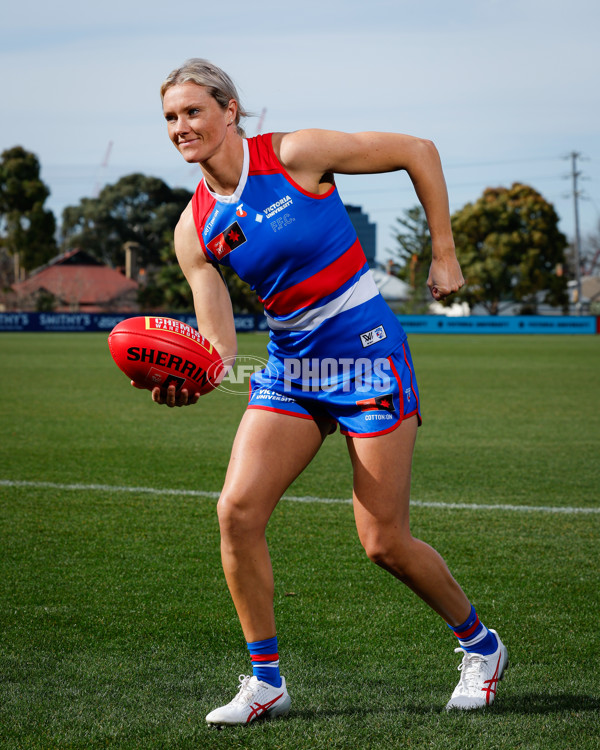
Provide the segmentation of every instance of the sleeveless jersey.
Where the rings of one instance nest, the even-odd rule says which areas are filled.
[[[347,362],[343,368],[330,368],[320,382],[340,382],[354,375],[354,361],[358,358],[388,357],[407,338],[397,319],[379,293],[354,229],[335,186],[322,195],[307,192],[289,176],[273,150],[271,133],[243,140],[244,156],[242,175],[235,194],[221,197],[210,190],[203,179],[198,186],[192,200],[193,214],[201,246],[209,262],[228,266],[255,291],[263,304],[270,331],[269,366],[283,373],[284,362],[314,361]],[[297,366],[287,370],[287,377],[303,382],[303,372]]]

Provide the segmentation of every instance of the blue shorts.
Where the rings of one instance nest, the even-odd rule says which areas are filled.
[[[390,356],[373,361],[371,371],[363,371],[352,379],[333,386],[314,388],[296,385],[276,374],[268,368],[251,376],[248,408],[266,410],[312,420],[332,420],[335,432],[335,423],[339,423],[341,434],[353,437],[370,437],[385,434],[397,428],[404,419],[416,415],[421,425],[418,388],[409,347],[406,342]]]

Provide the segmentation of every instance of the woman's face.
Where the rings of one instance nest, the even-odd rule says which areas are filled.
[[[205,87],[191,82],[173,85],[165,92],[163,100],[163,110],[167,125],[170,139],[186,161],[193,163],[197,162],[201,163],[206,162],[218,151],[227,134],[228,127],[234,123],[238,104],[232,99],[224,110]]]

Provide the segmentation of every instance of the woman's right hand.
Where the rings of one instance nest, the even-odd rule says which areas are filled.
[[[198,401],[200,394],[197,393],[190,395],[187,389],[176,391],[175,386],[171,385],[166,390],[157,387],[152,390],[152,399],[155,403],[164,404],[171,408],[193,405]]]
[[[183,389],[177,393],[175,386],[171,385],[166,390],[158,387],[154,388],[151,393],[153,401],[158,404],[164,404],[171,408],[175,407],[179,407],[196,404],[201,394],[196,393],[190,396],[187,389]],[[136,383],[131,381],[132,386],[139,389],[145,389],[145,386]]]

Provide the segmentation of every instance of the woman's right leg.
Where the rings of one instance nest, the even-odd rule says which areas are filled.
[[[218,504],[223,569],[245,637],[253,656],[253,676],[242,676],[238,694],[231,702],[212,711],[205,718],[209,725],[233,725],[246,724],[261,716],[281,716],[289,712],[290,700],[284,678],[279,676],[275,623],[273,608],[274,583],[265,534],[267,523],[280,497],[316,454],[331,424],[321,425],[315,421],[264,410],[248,409],[242,419],[235,439],[223,489]],[[260,676],[262,664],[254,665],[254,657],[264,653],[267,648],[268,662],[276,662],[277,678],[270,681]]]
[[[273,606],[274,587],[272,569],[265,534],[267,523],[277,503],[292,482],[310,462],[320,448],[330,423],[322,425],[314,421],[260,409],[248,409],[241,421],[234,443],[223,489],[217,506],[220,526],[222,563],[228,586],[247,642],[261,641],[273,637],[276,633]]]

